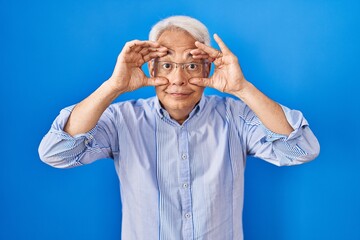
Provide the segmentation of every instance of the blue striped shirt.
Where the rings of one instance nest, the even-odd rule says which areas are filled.
[[[149,240],[153,239],[172,240],[183,239],[236,240],[243,239],[242,220],[244,181],[244,170],[247,155],[252,155],[279,166],[300,164],[314,159],[319,154],[319,144],[309,127],[301,112],[282,107],[289,123],[295,130],[288,136],[276,134],[265,128],[253,112],[242,101],[229,98],[204,95],[187,119],[182,125],[171,119],[166,110],[161,107],[157,97],[117,103],[110,105],[102,115],[95,128],[88,132],[73,137],[63,131],[65,125],[73,107],[65,108],[55,120],[50,130],[40,143],[39,152],[42,160],[53,167],[66,168],[88,164],[98,159],[112,158],[121,184],[121,198],[123,211],[122,224],[122,239]]]

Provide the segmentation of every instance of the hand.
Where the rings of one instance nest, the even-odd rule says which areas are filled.
[[[193,56],[194,59],[207,59],[215,64],[215,69],[213,75],[209,78],[192,78],[188,81],[192,84],[204,87],[208,86],[216,89],[222,92],[233,94],[240,92],[246,82],[237,58],[227,47],[217,34],[214,34],[214,38],[219,46],[221,51],[219,51],[211,47],[199,42],[195,42],[197,49],[195,49],[190,52]]]
[[[148,78],[144,73],[141,68],[144,63],[158,57],[164,57],[167,53],[167,48],[162,46],[158,43],[150,41],[144,41],[134,40],[126,43],[118,57],[116,65],[112,75],[109,80],[109,81],[114,87],[117,92],[127,92],[132,91],[144,86],[154,86],[163,85],[168,83],[168,79],[159,77],[155,78]]]

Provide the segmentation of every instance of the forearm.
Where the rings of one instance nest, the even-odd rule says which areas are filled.
[[[74,107],[75,106],[69,106],[69,107],[62,109],[54,121],[49,131],[42,140],[39,147],[39,156],[43,162],[57,168],[67,168],[79,166],[90,163],[96,160],[106,158],[111,158],[114,151],[117,151],[117,133],[115,129],[114,122],[107,108],[108,113],[104,113],[98,121],[97,126],[90,130],[81,134],[76,134],[76,136],[72,136],[64,131],[65,126],[68,121]]]
[[[65,126],[64,131],[73,136],[77,134],[84,133],[89,131],[95,127],[101,116],[106,109],[122,92],[118,92],[112,85],[109,80],[104,82],[101,86],[85,99],[75,106]]]
[[[288,135],[294,130],[288,122],[284,113],[280,105],[273,101],[260,91],[253,85],[249,82],[245,81],[244,86],[241,91],[234,94],[234,95],[241,99],[244,103],[248,105],[250,109],[254,112],[264,125],[267,128],[273,132],[280,134]]]

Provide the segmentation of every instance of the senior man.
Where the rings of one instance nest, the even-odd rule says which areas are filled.
[[[99,159],[112,158],[121,184],[122,218],[122,239],[208,239],[212,240],[243,239],[242,220],[245,163],[247,155],[256,156],[278,166],[300,164],[314,159],[319,153],[319,145],[301,112],[289,109],[271,100],[245,79],[237,58],[217,35],[213,36],[221,50],[210,47],[210,39],[207,28],[198,20],[185,16],[173,16],[159,22],[150,30],[150,41],[131,41],[126,44],[119,55],[112,76],[88,97],[76,105],[63,109],[40,144],[39,151],[42,160],[52,166],[60,168],[68,168],[88,164]],[[149,85],[155,86],[156,97],[111,104],[121,94]],[[206,86],[234,95],[238,99],[202,95]],[[146,76],[140,67],[147,62],[151,77]],[[209,76],[211,62],[215,67],[213,75]]]

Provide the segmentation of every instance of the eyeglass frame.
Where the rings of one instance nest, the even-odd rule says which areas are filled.
[[[156,78],[157,74],[157,65],[159,62],[174,63],[177,69],[179,64],[180,65],[182,70],[184,70],[184,65],[186,64],[197,63],[195,62],[190,62],[180,63],[169,61],[159,61],[159,58],[156,58],[152,60],[152,61],[154,65],[154,75]],[[209,63],[211,64],[208,60],[204,59],[201,63],[203,66],[202,72],[203,76],[203,77],[207,77],[207,76],[205,69],[205,65],[206,67]]]

